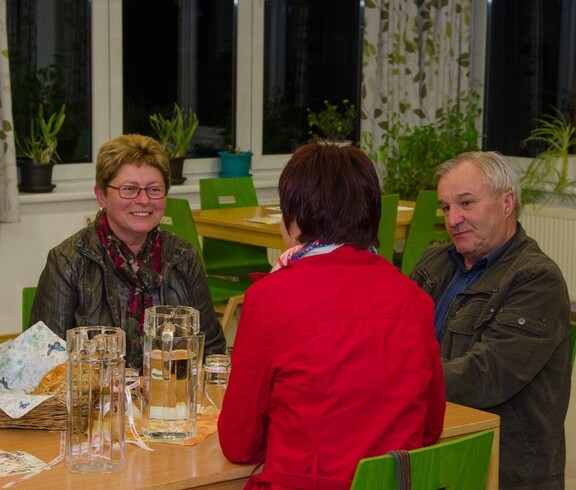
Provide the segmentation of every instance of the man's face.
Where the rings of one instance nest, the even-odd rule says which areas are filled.
[[[494,196],[487,178],[480,169],[470,162],[465,162],[448,173],[441,178],[438,185],[438,195],[440,206],[445,216],[445,226],[455,245],[458,252],[464,256],[466,266],[469,268],[478,260],[485,257],[499,248],[514,234],[516,226],[516,219],[514,213],[515,198],[512,191],[502,192],[499,196]]]

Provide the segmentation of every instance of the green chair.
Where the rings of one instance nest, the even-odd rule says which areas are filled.
[[[251,281],[247,279],[235,281],[219,277],[207,276],[207,278],[215,310],[223,315],[221,323],[225,333],[229,323],[237,307],[242,304],[244,293],[251,283]],[[180,198],[167,198],[167,202],[163,218],[160,224],[162,230],[169,231],[186,240],[197,250],[202,260],[203,253],[193,218],[188,200]]]
[[[268,258],[267,249],[263,247],[204,237],[203,242],[203,254],[207,275],[246,277],[251,272],[268,272],[272,269]],[[239,207],[258,206],[258,201],[255,188],[251,177],[239,177],[237,178],[212,178],[199,180],[201,209],[217,209],[231,207]]]
[[[388,194],[382,196],[381,205],[381,216],[377,235],[380,243],[379,247],[377,249],[378,254],[391,261],[393,260],[395,239],[394,239],[396,227],[396,219],[398,210],[399,198],[399,194]]]
[[[571,352],[571,365],[573,369],[575,359],[576,357],[576,323],[571,323],[570,328],[571,336],[570,340]]]
[[[409,275],[423,253],[430,245],[433,241],[446,241],[450,239],[448,234],[443,226],[443,217],[437,217],[438,203],[437,190],[421,190],[417,198],[413,214],[401,258],[401,270],[404,274]]]
[[[28,330],[29,326],[31,311],[36,293],[36,287],[25,287],[22,291],[22,331]]]
[[[189,202],[187,199],[179,198],[174,198],[168,197],[163,217],[159,225],[162,230],[171,232],[189,242],[198,252],[203,261],[202,250],[199,239],[193,219]]]
[[[494,434],[493,430],[486,430],[478,433],[423,448],[408,451],[411,488],[431,490],[440,489],[448,489],[485,490]],[[363,459],[358,464],[352,484],[351,490],[390,490],[406,488],[399,485],[396,461],[391,454]]]

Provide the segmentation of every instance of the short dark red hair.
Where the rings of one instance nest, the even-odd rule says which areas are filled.
[[[365,248],[378,245],[377,233],[381,211],[381,191],[374,165],[366,154],[354,146],[343,146],[333,143],[314,143],[301,146],[295,151],[283,170],[279,180],[278,188],[284,223],[287,229],[292,221],[297,224],[301,232],[297,242],[304,243],[319,240],[326,243],[349,244],[359,248]]]

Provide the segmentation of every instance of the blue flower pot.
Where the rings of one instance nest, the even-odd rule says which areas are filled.
[[[232,153],[225,151],[218,152],[221,163],[221,170],[219,176],[222,177],[238,177],[251,176],[250,171],[252,152]]]

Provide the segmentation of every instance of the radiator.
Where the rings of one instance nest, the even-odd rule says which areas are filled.
[[[557,263],[565,278],[572,303],[576,302],[576,209],[572,208],[540,206],[526,206],[523,210],[519,219],[528,234],[537,241],[541,249]]]

